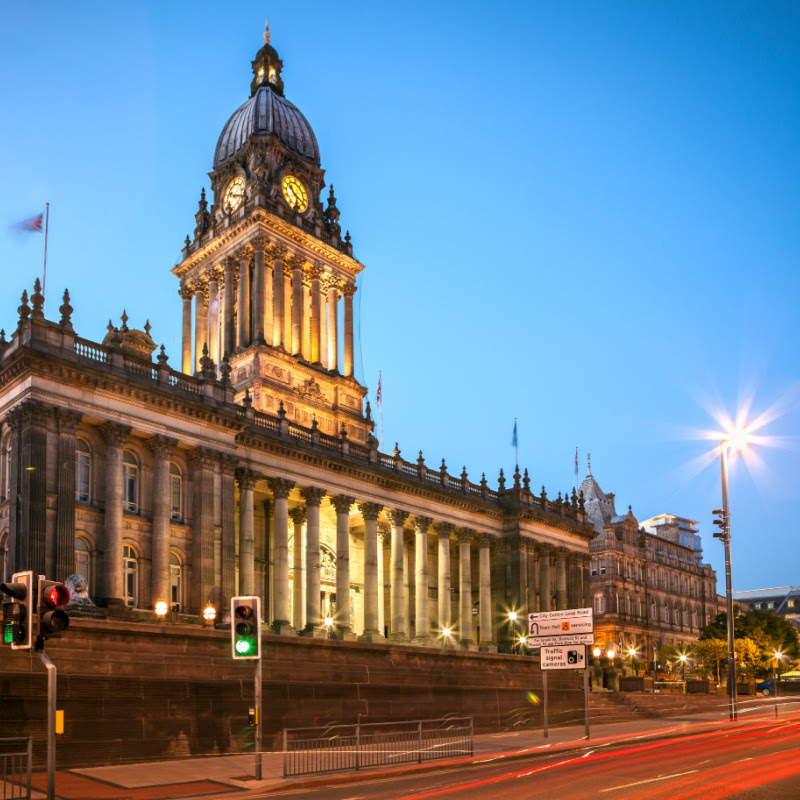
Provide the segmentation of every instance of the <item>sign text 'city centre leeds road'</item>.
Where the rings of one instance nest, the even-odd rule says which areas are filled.
[[[592,608],[582,608],[580,609],[567,609],[529,614],[529,633],[527,643],[531,648],[547,646],[592,644],[594,640],[593,629],[593,613]]]
[[[558,646],[542,646],[540,656],[542,670],[567,669],[582,669],[586,666],[585,647],[581,646],[560,645]]]

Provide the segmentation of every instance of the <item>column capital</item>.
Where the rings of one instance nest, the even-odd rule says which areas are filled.
[[[494,536],[484,532],[477,533],[477,539],[480,549],[491,549],[494,542],[496,540]]]
[[[246,244],[236,250],[236,256],[241,264],[242,261],[248,262],[253,254],[253,248],[250,244]]]
[[[332,290],[336,293],[336,298],[338,299],[339,290],[339,286],[340,282],[335,276],[329,274],[323,278],[323,287],[327,294]]]
[[[433,528],[439,539],[449,540],[455,526],[451,523],[438,521],[433,523]]]
[[[148,448],[153,454],[155,458],[165,460],[171,457],[178,443],[177,439],[161,435],[155,435],[146,440],[146,444]]]
[[[228,255],[223,261],[223,265],[225,272],[233,272],[238,265],[237,259],[233,256]]]
[[[295,525],[302,525],[306,521],[307,517],[307,511],[306,507],[301,506],[297,506],[289,509],[289,515],[292,519]]]
[[[286,265],[293,271],[302,271],[305,262],[302,256],[295,254],[289,254],[284,260]]]
[[[431,518],[422,516],[415,516],[413,519],[413,523],[416,530],[421,533],[427,534],[429,526],[431,525],[433,521]]]
[[[382,505],[376,503],[366,502],[362,502],[358,504],[359,510],[365,520],[377,520],[380,513],[383,509]]]
[[[131,431],[131,427],[113,422],[108,421],[98,427],[98,431],[103,439],[107,447],[122,447]]]
[[[387,514],[393,526],[398,527],[402,527],[407,519],[410,515],[410,512],[395,509],[387,511]]]
[[[228,454],[221,454],[219,457],[219,461],[221,469],[222,475],[230,477],[235,475],[236,469],[238,468],[239,462],[236,457]]]
[[[352,297],[356,293],[357,289],[355,283],[346,282],[341,285],[341,292],[343,296],[348,297]]]
[[[315,263],[311,263],[307,269],[308,277],[312,280],[319,280],[322,276],[324,271],[321,265]]]
[[[262,234],[258,234],[250,240],[250,244],[255,251],[264,251],[268,248],[269,241],[268,237]]]
[[[384,523],[378,523],[378,538],[384,543],[389,542],[391,535],[391,530],[389,526]]]
[[[240,467],[235,470],[235,476],[241,491],[254,489],[256,483],[260,476],[253,470],[247,467]]]
[[[457,536],[460,543],[465,544],[463,543],[469,544],[476,535],[476,530],[469,528],[457,528]]]
[[[189,460],[193,472],[204,471],[214,471],[219,455],[216,451],[209,448],[202,447],[198,447],[189,452]]]
[[[280,260],[284,258],[288,252],[286,247],[280,244],[271,244],[266,248],[265,252],[268,257],[274,260]]]
[[[272,492],[275,499],[288,498],[289,494],[295,485],[294,482],[287,479],[279,478],[267,478],[267,482]]]
[[[558,546],[560,547],[554,548],[555,552],[556,560],[560,562],[565,562],[568,556],[568,552],[566,548],[562,546]]]
[[[178,293],[182,300],[186,301],[192,299],[194,295],[194,289],[192,285],[183,285],[178,289]]]
[[[326,490],[318,487],[304,487],[300,489],[300,493],[306,503],[307,507],[315,506],[318,507],[327,493]]]
[[[55,407],[55,414],[58,424],[58,429],[60,434],[74,436],[77,432],[77,428],[81,421],[82,417],[81,413],[70,409]]]
[[[336,510],[337,514],[344,514],[349,513],[351,507],[355,501],[356,498],[342,495],[338,495],[330,498],[330,501]]]

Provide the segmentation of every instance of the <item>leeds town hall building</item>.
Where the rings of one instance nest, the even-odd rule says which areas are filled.
[[[354,378],[354,296],[357,276],[364,269],[342,229],[333,189],[327,192],[317,139],[305,117],[284,95],[283,65],[268,36],[253,61],[249,96],[225,124],[214,151],[209,198],[203,195],[174,274],[182,308],[182,349],[178,357],[157,346],[148,324],[137,330],[125,315],[103,333],[73,330],[69,295],[48,298],[48,316],[39,284],[28,288],[0,346],[0,443],[2,447],[0,550],[5,577],[22,568],[63,580],[76,573],[84,578],[88,588],[87,620],[152,624],[154,603],[164,599],[172,606],[167,622],[185,632],[202,625],[202,611],[212,605],[222,624],[232,596],[259,594],[268,632],[288,641],[335,640],[441,651],[509,651],[514,633],[507,614],[590,605],[588,542],[596,535],[579,496],[548,498],[544,489],[533,491],[526,471],[490,482],[400,453],[379,452],[365,388]]]

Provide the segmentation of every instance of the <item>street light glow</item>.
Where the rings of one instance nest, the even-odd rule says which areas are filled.
[[[166,602],[160,599],[155,605],[155,612],[158,617],[163,617],[167,614],[168,606]]]
[[[517,620],[518,616],[516,611],[512,611],[508,613],[509,620],[513,622]]]

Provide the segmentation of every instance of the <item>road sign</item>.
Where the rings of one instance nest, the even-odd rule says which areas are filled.
[[[593,630],[593,621],[592,608],[583,608],[579,609],[568,609],[528,614],[529,623],[528,634],[533,637],[573,636],[579,634],[591,634]]]
[[[569,669],[582,669],[586,666],[585,647],[581,645],[574,646],[566,645],[560,645],[556,646],[547,646],[541,648],[541,670]]]
[[[539,636],[527,637],[526,641],[528,648],[535,648],[566,645],[577,645],[592,644],[594,641],[594,633],[586,633],[567,636]]]

